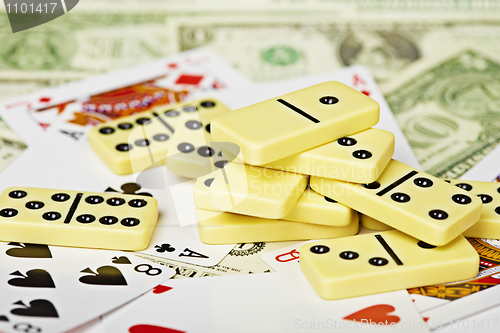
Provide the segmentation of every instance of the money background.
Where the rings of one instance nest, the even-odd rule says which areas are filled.
[[[496,56],[500,43],[500,2],[461,0],[454,1],[310,0],[257,0],[253,1],[153,0],[84,0],[69,13],[38,27],[13,34],[4,9],[0,12],[0,99],[10,98],[42,88],[80,79],[114,69],[140,64],[159,57],[202,46],[212,49],[257,83],[316,73],[355,64],[366,64],[380,84],[391,107],[424,170],[440,177],[457,178],[480,160],[500,142],[500,59]],[[250,263],[249,256],[227,256],[227,267],[198,270],[196,275],[259,272],[269,270],[261,261]],[[0,119],[0,171],[27,147]]]

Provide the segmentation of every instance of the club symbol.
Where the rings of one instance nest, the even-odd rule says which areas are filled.
[[[129,194],[147,196],[153,197],[153,195],[147,192],[143,192],[137,193],[136,192],[141,189],[141,186],[137,183],[132,182],[130,183],[126,183],[121,186],[122,193],[125,194]],[[107,192],[120,192],[116,190],[110,187],[109,187],[104,191]]]
[[[161,245],[155,245],[155,248],[157,252],[162,253],[167,252],[171,252],[175,251],[175,248],[170,245],[171,244],[165,243],[160,246]]]

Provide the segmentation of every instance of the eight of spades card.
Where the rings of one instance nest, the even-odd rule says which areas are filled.
[[[281,332],[304,331],[327,332],[333,331],[352,332],[360,332],[376,330],[399,331],[406,329],[413,332],[429,332],[405,290],[336,301],[323,300],[316,294],[301,272],[279,272],[258,274],[171,280],[162,284],[167,291],[161,294],[150,292],[138,299],[103,317],[104,331],[117,330],[115,331],[136,333],[143,332],[218,332]],[[151,310],[141,312],[141,317],[133,315],[147,307]]]
[[[176,271],[139,258],[127,252],[60,247],[35,244],[9,242],[11,243],[0,243],[0,256],[2,264],[0,270],[0,288],[2,296],[0,303],[0,331],[5,332],[63,332],[80,325],[135,298],[173,276]]]

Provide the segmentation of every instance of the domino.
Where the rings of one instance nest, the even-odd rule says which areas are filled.
[[[207,244],[224,244],[241,243],[264,242],[287,241],[332,238],[351,236],[357,233],[359,225],[357,215],[353,215],[351,222],[346,226],[339,227],[333,226],[268,219],[251,216],[230,213],[216,212],[201,209],[197,209],[198,219],[198,228],[201,240]]]
[[[307,176],[303,175],[237,163],[228,163],[215,178],[210,187],[210,205],[217,210],[272,219],[283,219],[290,211],[304,191],[307,185]]]
[[[409,166],[395,160],[391,160],[377,181],[369,184],[354,184],[325,178],[311,177],[309,186],[314,190],[360,212],[427,243],[440,246],[449,242],[477,222],[481,214],[481,199],[426,173],[416,170]]]
[[[297,222],[317,224],[332,226],[346,226],[350,224],[357,213],[351,209],[329,198],[323,196],[307,188],[299,198],[287,215],[283,217],[283,220]],[[210,204],[210,187],[215,178],[221,171],[198,177],[194,187],[194,202],[197,208],[213,211],[217,210]]]
[[[362,226],[367,229],[379,231],[385,231],[391,230],[395,229],[367,215],[362,214],[361,213],[359,217]]]
[[[305,244],[300,249],[300,265],[301,269],[319,296],[325,299],[340,299],[410,288],[451,282],[471,278],[477,276],[479,265],[479,257],[477,252],[463,236],[459,236],[444,246],[437,247],[418,240],[399,231],[395,230],[370,234],[366,234],[330,240],[323,240]]]
[[[240,150],[235,144],[227,143],[213,143],[210,134],[210,123],[213,118],[219,115],[231,111],[220,102],[212,99],[201,102],[198,108],[198,112],[187,114],[181,119],[171,142],[171,148],[168,152],[167,165],[169,170],[178,175],[189,178],[196,178],[203,174],[209,173],[216,169],[220,169],[231,160],[226,151]],[[225,150],[221,149],[224,145]]]
[[[94,151],[109,168],[117,174],[122,175],[141,171],[150,166],[154,163],[166,158],[172,136],[182,115],[195,113],[205,100],[199,100],[190,102],[184,102],[164,108],[157,108],[152,111],[138,113],[101,124],[91,129],[88,136],[89,142]]]
[[[22,187],[16,188],[12,187],[4,190],[0,197],[0,240],[41,244],[93,248],[123,250],[142,250],[147,247],[157,222],[158,214],[158,205],[156,199],[146,196],[127,195],[116,193],[98,193]]]
[[[478,222],[462,233],[467,237],[500,239],[500,182],[467,181],[454,179],[446,181],[462,189],[478,196],[482,202],[482,211]]]
[[[227,113],[216,118],[212,122],[212,136],[215,141],[235,143],[240,147],[243,159],[246,163],[254,165],[261,165],[287,157],[349,135],[368,129],[377,123],[379,119],[379,106],[377,102],[363,94],[339,82],[331,81],[316,85],[255,104]]]
[[[391,132],[372,128],[337,140],[309,150],[269,163],[262,166],[298,173],[358,183],[370,183],[376,180],[392,158],[394,151],[395,137]]]
[[[322,195],[308,188],[306,189],[287,215],[282,219],[284,220],[297,222],[308,223],[340,227],[349,225],[353,220],[355,214],[357,217],[357,212],[339,203],[332,199]]]

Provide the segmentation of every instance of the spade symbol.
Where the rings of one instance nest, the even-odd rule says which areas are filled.
[[[99,285],[127,285],[126,281],[120,270],[112,266],[102,266],[97,269],[97,273],[95,273],[88,267],[80,272],[89,273],[93,275],[88,275],[80,277],[79,281],[86,284]]]
[[[8,322],[9,321],[8,317],[4,315],[0,315],[0,321],[3,321]]]
[[[130,260],[126,257],[124,256],[116,257],[116,256],[112,258],[112,262],[116,264],[131,264]]]
[[[167,252],[171,252],[175,251],[175,248],[169,244],[167,243],[165,243],[160,246],[161,245],[155,245],[155,248],[157,252],[162,253]]]
[[[143,192],[137,193],[136,192],[141,189],[141,186],[137,183],[131,182],[133,183],[126,183],[121,186],[122,193],[125,194],[139,195],[153,197],[153,195],[147,192]],[[119,192],[110,187],[109,187],[104,191],[107,192]]]
[[[15,242],[11,242],[7,245],[17,246],[20,248],[13,248],[6,250],[6,254],[13,257],[36,258],[52,258],[52,255],[48,246],[41,244],[35,244],[25,243],[23,244]]]
[[[13,275],[20,276],[20,278],[13,278],[8,281],[9,284],[13,286],[24,287],[54,288],[55,288],[54,282],[50,275],[47,271],[40,269],[33,269],[26,272],[26,276],[17,270],[9,275]]]
[[[50,301],[42,299],[37,299],[30,302],[30,306],[25,305],[22,301],[15,302],[14,304],[21,305],[21,307],[11,310],[11,313],[22,316],[48,317],[58,317],[58,314],[54,306]]]

